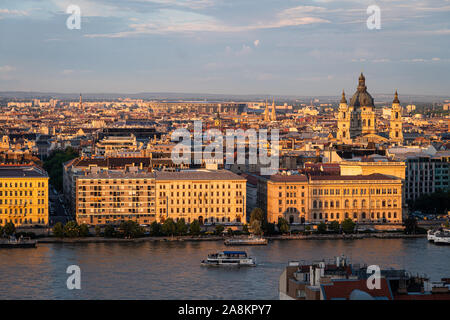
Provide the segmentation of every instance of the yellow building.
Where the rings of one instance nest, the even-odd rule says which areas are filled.
[[[402,223],[402,182],[400,178],[379,174],[370,175],[356,175],[352,176],[338,175],[311,176],[297,175],[290,176],[284,175],[275,175],[267,179],[262,179],[258,189],[258,197],[259,205],[267,214],[268,222],[277,223],[279,218],[283,218],[292,223],[314,223],[340,221],[349,218],[359,223]]]
[[[156,172],[156,205],[157,221],[163,221],[168,218],[176,220],[183,218],[189,223],[196,219],[201,223],[212,223],[245,222],[246,194],[246,180],[238,175],[226,170],[209,171],[205,170],[199,170],[195,171],[169,172]]]
[[[395,161],[343,161],[339,163],[342,176],[343,175],[359,175],[382,174],[399,178],[403,180],[405,179],[405,170],[406,166],[405,162]]]
[[[46,172],[39,168],[32,166],[25,166],[3,165],[0,168],[0,225],[4,225],[8,222],[12,222],[16,226],[48,225],[49,214],[48,213],[48,182],[49,178]]]

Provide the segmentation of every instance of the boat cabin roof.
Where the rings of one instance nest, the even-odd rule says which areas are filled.
[[[246,254],[246,252],[244,251],[225,251],[222,253],[227,254],[231,254],[235,255]]]

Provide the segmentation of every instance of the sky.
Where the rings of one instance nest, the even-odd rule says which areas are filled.
[[[355,91],[360,72],[364,72],[369,93],[392,93],[397,89],[400,94],[450,95],[450,0],[277,0],[69,0],[0,0],[0,91],[19,91],[107,93],[172,92],[226,94],[321,95],[339,95],[343,89],[351,94]],[[66,24],[72,13],[65,12],[70,5],[77,5],[81,11],[80,29],[69,29]],[[380,29],[369,29],[366,22],[373,14],[366,11],[371,4],[380,7]]]

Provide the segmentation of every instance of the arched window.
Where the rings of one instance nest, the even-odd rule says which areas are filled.
[[[315,199],[313,202],[313,208],[317,208],[317,202]]]

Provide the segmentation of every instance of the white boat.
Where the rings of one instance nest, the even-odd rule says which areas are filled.
[[[244,251],[224,251],[213,254],[209,254],[207,260],[204,260],[200,263],[204,266],[256,266],[256,261],[252,258],[247,256],[247,253]]]
[[[234,246],[241,245],[267,245],[268,241],[267,239],[260,237],[251,236],[247,238],[240,238],[226,239],[224,242],[225,245],[236,245]]]
[[[437,230],[431,229],[427,231],[427,240],[432,242],[435,241],[435,234],[439,231]]]
[[[437,244],[450,244],[450,233],[446,232],[438,232],[434,234],[434,243]]]

